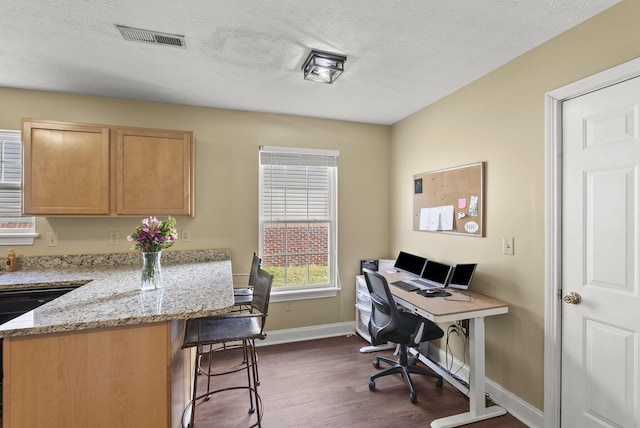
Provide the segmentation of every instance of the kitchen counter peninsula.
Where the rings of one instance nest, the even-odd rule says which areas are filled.
[[[141,261],[139,254],[126,253],[91,257],[65,256],[45,258],[51,265],[29,265],[33,260],[23,260],[22,271],[0,274],[0,291],[24,287],[44,287],[63,284],[84,284],[66,294],[0,326],[0,337],[4,337],[3,427],[38,426],[59,427],[80,426],[103,427],[180,427],[183,410],[190,399],[192,366],[191,351],[180,349],[186,319],[228,312],[233,306],[232,276],[229,250],[199,250],[163,253],[163,289],[144,292],[140,290]]]

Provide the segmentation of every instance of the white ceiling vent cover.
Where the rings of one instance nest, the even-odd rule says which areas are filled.
[[[116,27],[121,33],[125,40],[155,44],[182,48],[186,49],[185,36],[141,29],[126,27],[127,26],[116,25]]]

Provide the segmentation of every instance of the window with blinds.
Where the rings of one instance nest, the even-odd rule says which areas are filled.
[[[274,275],[274,291],[285,289],[299,289],[325,287],[336,287],[337,233],[337,158],[340,152],[334,151],[286,148],[278,147],[260,147],[260,253],[263,260],[263,268]]]
[[[35,228],[34,217],[22,217],[21,194],[21,162],[22,158],[21,147],[21,135],[20,131],[16,131],[0,130],[0,235],[33,233]]]

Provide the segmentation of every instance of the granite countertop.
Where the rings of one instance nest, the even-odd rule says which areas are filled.
[[[29,270],[0,274],[0,290],[39,286],[52,286],[66,284],[86,284],[0,326],[0,337],[8,337],[65,332],[89,329],[140,324],[213,315],[228,312],[233,306],[233,298],[231,262],[226,252],[221,255],[216,252],[215,257],[203,256],[169,255],[167,264],[162,265],[163,289],[149,291],[140,291],[141,263],[129,264],[109,263],[119,257],[109,258],[106,263],[82,265],[53,262],[55,266],[41,265]],[[139,261],[139,255],[134,259]]]

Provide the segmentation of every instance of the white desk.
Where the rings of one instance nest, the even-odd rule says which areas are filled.
[[[484,317],[489,316],[503,314],[508,312],[508,307],[506,303],[471,291],[464,292],[471,297],[471,302],[446,300],[441,297],[427,298],[414,292],[408,292],[390,284],[390,289],[397,303],[415,313],[434,322],[450,322],[469,318],[470,386],[469,392],[470,406],[469,412],[434,420],[431,424],[431,428],[442,428],[455,427],[491,418],[505,414],[505,410],[499,406],[485,407],[485,338]],[[403,274],[394,273],[384,275],[389,283],[408,278]]]

